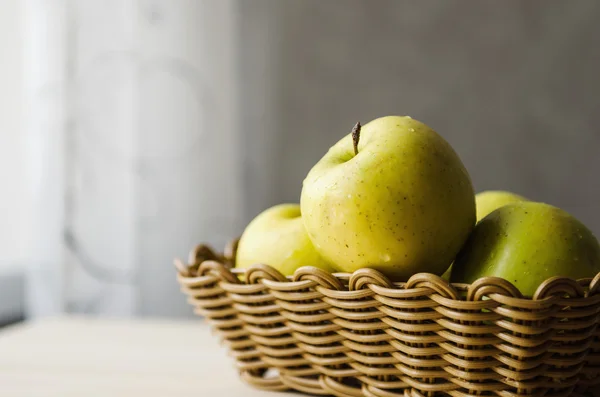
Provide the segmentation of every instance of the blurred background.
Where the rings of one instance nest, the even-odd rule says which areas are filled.
[[[388,114],[407,114],[432,126],[454,146],[470,172],[477,191],[500,188],[560,206],[577,216],[600,236],[600,130],[600,23],[600,1],[502,1],[268,0],[4,0],[0,1],[0,231],[0,324],[68,312],[116,316],[192,316],[176,282],[172,258],[183,257],[199,241],[221,247],[241,230],[259,211],[279,202],[298,202],[302,179],[313,164],[359,120],[363,122]]]

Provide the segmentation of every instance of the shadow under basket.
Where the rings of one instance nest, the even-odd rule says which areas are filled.
[[[235,360],[242,379],[254,387],[273,391],[294,390],[311,394],[345,396],[591,396],[600,381],[600,274],[593,279],[574,280],[563,278],[552,278],[543,283],[532,298],[524,298],[510,282],[497,278],[483,278],[470,285],[449,283],[434,274],[414,274],[406,283],[394,283],[373,269],[362,269],[350,274],[331,274],[313,267],[299,268],[292,277],[285,277],[269,266],[258,265],[246,270],[233,268],[237,242],[232,242],[221,255],[202,244],[191,252],[188,264],[175,260],[180,285],[198,315],[203,316],[220,336]]]

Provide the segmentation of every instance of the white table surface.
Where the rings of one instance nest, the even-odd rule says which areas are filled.
[[[299,394],[269,392],[253,389],[239,380],[233,361],[219,345],[217,337],[212,335],[208,326],[199,320],[176,321],[75,318],[58,318],[0,329],[0,396],[87,397],[156,397],[242,396],[247,397],[279,397]]]

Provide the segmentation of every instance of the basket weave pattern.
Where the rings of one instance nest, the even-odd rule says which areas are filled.
[[[235,360],[242,379],[256,387],[269,390],[295,390],[308,393],[343,396],[571,396],[584,395],[600,382],[600,274],[592,280],[551,279],[542,284],[533,298],[526,300],[510,282],[496,278],[483,278],[471,285],[449,284],[439,277],[429,274],[416,274],[405,283],[393,283],[373,269],[362,269],[352,274],[332,274],[313,268],[301,268],[289,279],[269,266],[259,265],[245,271],[232,269],[236,245],[234,241],[221,256],[206,246],[199,246],[190,254],[189,265],[176,260],[179,284],[198,315],[204,316],[219,334]],[[268,369],[277,369],[273,376]]]

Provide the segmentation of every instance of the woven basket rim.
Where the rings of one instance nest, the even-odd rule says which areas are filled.
[[[179,259],[175,259],[174,263],[178,273],[177,277],[181,285],[196,286],[217,281],[227,290],[234,290],[238,288],[256,288],[263,285],[276,291],[291,292],[308,288],[318,288],[320,293],[338,299],[358,299],[368,291],[382,296],[399,297],[419,296],[426,292],[435,292],[439,299],[461,302],[481,302],[493,296],[495,301],[525,309],[535,309],[541,306],[550,306],[558,300],[569,299],[572,304],[578,299],[590,304],[589,299],[600,300],[600,272],[593,278],[574,279],[566,277],[552,277],[542,282],[532,297],[525,296],[508,280],[497,277],[483,277],[470,284],[449,282],[434,274],[425,272],[413,274],[407,281],[393,282],[379,271],[369,268],[359,269],[352,273],[337,272],[331,273],[312,266],[304,266],[297,269],[292,276],[284,276],[276,269],[266,264],[256,264],[244,269],[235,267],[235,255],[238,240],[232,240],[225,249],[223,254],[217,253],[205,244],[200,244],[190,251],[188,264]]]

